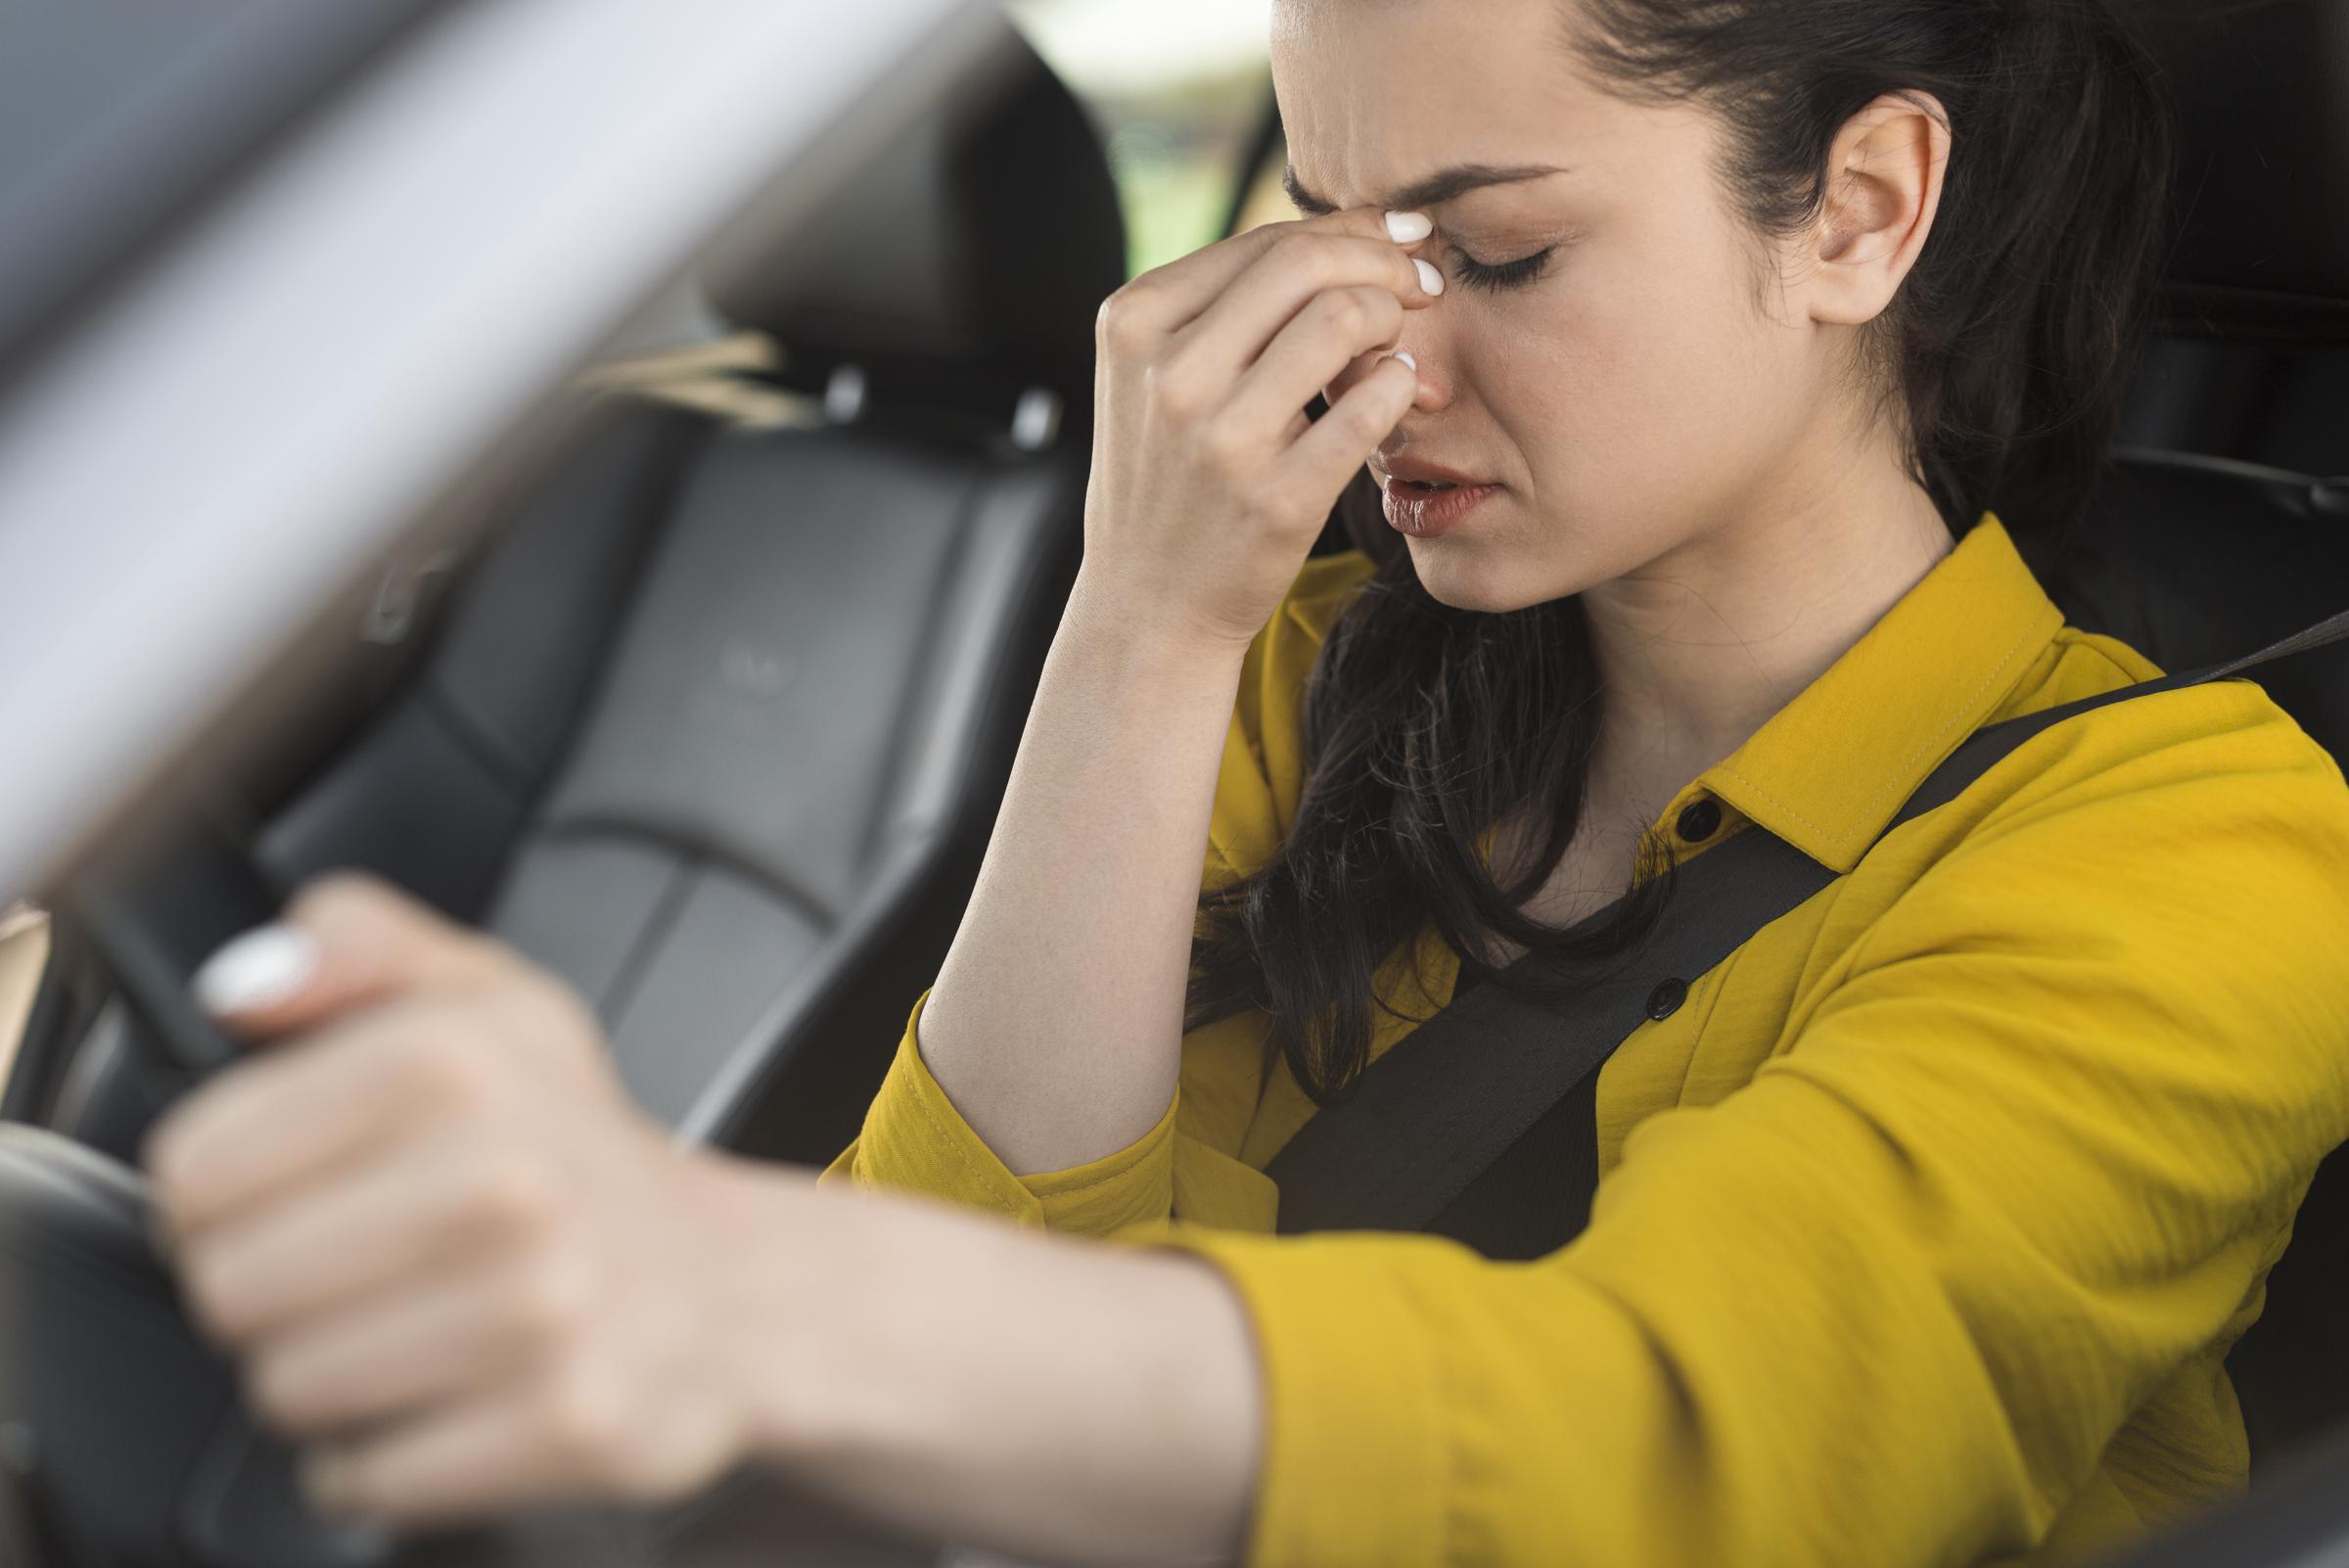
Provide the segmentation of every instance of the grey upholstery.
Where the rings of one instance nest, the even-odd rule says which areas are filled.
[[[858,914],[932,855],[995,780],[973,777],[988,713],[988,669],[1047,609],[1045,569],[1065,560],[1080,475],[1063,462],[984,473],[917,443],[843,434],[835,438],[722,438],[711,446],[678,505],[564,767],[520,841],[486,923],[579,983],[604,1016],[631,1084],[651,1109],[678,1120],[719,1080],[734,1093],[733,1053],[789,1024],[774,1012],[852,959]]]
[[[265,866],[288,882],[332,865],[367,865],[511,941],[576,984],[608,1026],[624,1078],[647,1108],[695,1133],[770,1154],[820,1161],[846,1143],[958,920],[1080,546],[1093,315],[1124,275],[1115,188],[1082,112],[1022,44],[884,157],[844,205],[762,270],[724,257],[712,294],[735,318],[778,337],[788,382],[821,382],[847,363],[867,373],[862,414],[839,427],[751,433],[643,406],[616,408],[500,534],[455,597],[411,679],[337,758],[273,813],[257,841]],[[1058,396],[1069,418],[1054,444],[1008,439],[1012,412],[1035,388]]]

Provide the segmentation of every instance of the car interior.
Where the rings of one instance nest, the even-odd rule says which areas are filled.
[[[712,370],[706,357],[614,383],[593,418],[479,539],[390,581],[346,672],[266,753],[206,787],[204,817],[89,867],[56,895],[52,949],[0,1115],[124,1161],[151,1121],[201,1068],[140,1003],[128,969],[240,907],[338,866],[370,869],[551,967],[595,1005],[629,1089],[682,1134],[760,1157],[824,1164],[848,1142],[957,925],[1082,544],[1095,307],[1127,275],[1118,189],[1088,113],[1040,57],[1018,45],[1017,69],[946,96],[862,174],[788,256],[726,255],[700,280],[712,315],[766,351]],[[2109,479],[2075,534],[2020,543],[2073,623],[2119,636],[2173,671],[2224,663],[2349,606],[2349,8],[2325,0],[2216,7],[2139,1],[2183,113],[2181,217],[2164,295]],[[2317,1177],[2257,1323],[2230,1359],[2260,1479],[2313,1453],[2349,1416],[2349,1168],[2337,1154]],[[2334,756],[2349,761],[2349,648],[2332,647],[2262,670],[2261,682]],[[220,1526],[209,1549],[221,1568],[344,1560],[322,1537]],[[1230,171],[1234,221],[1280,148],[1269,92],[1248,161]],[[57,1550],[59,1563],[180,1561],[144,1535]],[[2309,1535],[2341,1550],[2349,1511]],[[99,1492],[48,1513],[105,1516]],[[164,1470],[110,1485],[182,1486]],[[138,1359],[114,1359],[132,1404]]]

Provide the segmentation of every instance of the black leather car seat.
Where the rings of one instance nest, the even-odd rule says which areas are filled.
[[[2349,607],[2349,7],[2332,0],[2262,0],[2221,7],[2190,0],[2139,0],[2139,9],[2179,100],[2183,128],[2180,220],[2161,318],[2134,392],[2124,452],[2070,547],[2032,546],[2035,568],[2074,623],[2116,634],[2174,671],[2201,668],[2246,653]],[[2349,1417],[2349,1158],[2337,1153],[2321,1171],[2301,1211],[2289,1250],[2270,1275],[2265,1313],[2229,1359],[2260,1467]],[[2260,683],[2337,758],[2349,764],[2349,648],[2336,647],[2262,669]]]
[[[2186,133],[2179,175],[2180,224],[2163,315],[2128,410],[2130,439],[2137,445],[2229,457],[2320,474],[2349,472],[2349,129],[2341,111],[2349,79],[2349,8],[2326,0],[2262,0],[2214,6],[2207,0],[2135,0],[2171,83]]]
[[[408,680],[332,761],[273,810],[255,838],[262,865],[286,886],[329,866],[364,865],[503,937],[569,978],[599,1010],[630,1087],[649,1109],[693,1132],[778,1156],[822,1160],[846,1142],[958,919],[1080,548],[1095,312],[1125,275],[1118,199],[1092,125],[1038,59],[1007,31],[1001,54],[863,172],[846,198],[774,255],[723,257],[704,281],[720,314],[781,346],[775,388],[822,402],[818,428],[736,429],[668,406],[615,408],[489,546],[452,598]]]

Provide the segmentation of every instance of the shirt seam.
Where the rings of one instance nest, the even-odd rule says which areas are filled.
[[[1722,963],[1698,978],[1698,985],[1704,988],[1700,1013],[1693,1021],[1694,1036],[1683,1060],[1671,1104],[1675,1106],[1684,1105],[1695,1061],[1702,1050],[1710,1024],[1718,1009],[1721,992],[1728,976],[1744,953],[1752,938],[1729,952]]]
[[[1135,1141],[1108,1158],[1125,1161],[1112,1170],[1077,1184],[1054,1188],[1048,1196],[1055,1200],[1092,1192],[1130,1176],[1151,1159],[1158,1145],[1173,1137],[1176,1131],[1168,1119],[1179,1107],[1179,1088],[1167,1113]],[[1029,1193],[1041,1203],[1047,1196],[1028,1186]]]
[[[1935,732],[1899,765],[1892,787],[1901,789],[1920,761],[1942,744],[1956,726],[1971,717],[1977,723],[1983,715],[1982,699],[2014,663],[2034,638],[2036,628],[2027,625],[2005,655],[1968,697],[1960,710],[1952,714]],[[1913,793],[1913,782],[1906,785]]]
[[[974,1161],[937,1107],[930,1104],[927,1095],[917,1092],[914,1096],[915,1105],[930,1125],[933,1131],[949,1150],[964,1172],[979,1183],[991,1205],[1015,1220],[1023,1218],[1021,1207],[1004,1193],[982,1167]]]
[[[1832,842],[1838,836],[1814,821],[1771,790],[1741,771],[1724,762],[1715,769],[1721,776],[1736,782],[1803,827],[1823,841]]]

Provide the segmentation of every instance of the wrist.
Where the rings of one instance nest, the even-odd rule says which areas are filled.
[[[1174,595],[1089,568],[1082,569],[1070,596],[1062,624],[1091,644],[1116,646],[1137,660],[1155,660],[1195,668],[1237,667],[1261,626],[1235,626],[1187,605]]]
[[[929,1419],[928,1391],[908,1381],[898,1360],[935,1323],[937,1245],[969,1223],[964,1216],[924,1203],[844,1187],[819,1188],[812,1176],[791,1168],[708,1155],[707,1211],[718,1219],[713,1230],[718,1309],[713,1326],[710,1373],[732,1393],[743,1459],[818,1476],[830,1465],[891,1454]]]
[[[1213,1267],[1182,1254],[1083,1244],[1014,1229],[991,1218],[891,1195],[808,1188],[795,1216],[768,1211],[756,1251],[765,1260],[745,1340],[753,1398],[745,1455],[913,1533],[1029,1555],[1085,1560],[1127,1554],[1146,1541],[1203,1560],[1234,1555],[1252,1504],[1261,1439],[1261,1381],[1245,1308]]]

